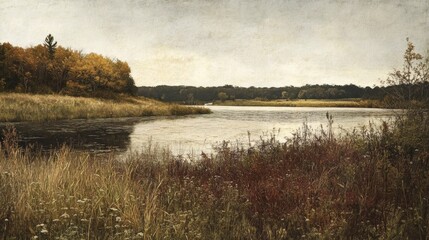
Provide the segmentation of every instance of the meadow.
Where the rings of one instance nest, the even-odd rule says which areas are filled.
[[[413,44],[408,39],[403,66],[393,70],[383,82],[385,93],[376,93],[387,107],[406,110],[393,119],[376,126],[372,124],[337,135],[333,131],[333,117],[326,113],[326,124],[315,130],[305,123],[284,141],[280,141],[275,134],[260,138],[258,142],[243,142],[224,142],[214,147],[214,153],[198,155],[174,155],[167,150],[148,145],[142,151],[120,155],[83,152],[65,145],[57,149],[47,150],[35,145],[19,147],[19,133],[11,126],[2,130],[0,141],[0,238],[4,240],[17,239],[145,239],[208,239],[212,240],[235,239],[260,239],[264,240],[299,239],[429,239],[429,83],[429,58],[415,52]],[[43,44],[27,48],[15,47],[8,43],[0,44],[1,65],[0,91],[62,93],[77,96],[92,96],[100,89],[102,94],[118,93],[114,99],[101,99],[55,95],[35,95],[12,93],[0,93],[0,122],[25,121],[54,121],[60,119],[130,117],[210,113],[209,109],[166,104],[152,100],[121,95],[135,93],[136,88],[128,63],[93,53],[87,54],[58,46],[50,33]],[[214,104],[246,106],[343,107],[381,107],[380,102],[355,99],[329,101],[308,99],[295,101],[280,100],[276,101],[251,100],[217,101]],[[230,99],[235,87],[226,85],[216,89],[219,100]],[[190,103],[194,102],[194,94],[182,86],[177,86],[179,97]],[[289,96],[285,88],[275,96]],[[316,90],[329,91],[329,85]]]
[[[51,121],[63,119],[78,119],[101,118],[133,117],[154,116],[182,115],[195,114],[205,114],[210,113],[210,110],[202,107],[190,107],[164,103],[154,100],[141,97],[131,97],[127,95],[122,95],[118,96],[114,99],[103,99],[57,95],[54,94],[50,95],[24,94],[16,93],[0,93],[0,122],[35,121]]]
[[[368,100],[356,99],[311,99],[303,100],[305,99],[289,100],[283,100],[285,99],[277,100],[258,100],[256,99],[252,100],[236,99],[238,100],[215,101],[213,105],[236,106],[261,106],[284,107],[350,107],[371,108],[375,108],[383,106],[380,101],[374,100]]]
[[[299,239],[428,239],[429,176],[428,121],[424,114],[414,114],[407,118],[399,118],[392,122],[386,122],[380,127],[370,126],[357,129],[341,136],[332,134],[332,117],[327,113],[327,124],[322,128],[314,130],[304,124],[287,142],[281,142],[273,135],[245,148],[240,148],[226,141],[215,148],[215,153],[209,155],[202,153],[200,157],[174,156],[167,151],[149,145],[141,152],[118,158],[113,155],[98,156],[76,151],[66,146],[48,153],[40,151],[36,148],[18,148],[16,132],[12,127],[4,131],[0,152],[0,238],[5,239]]]

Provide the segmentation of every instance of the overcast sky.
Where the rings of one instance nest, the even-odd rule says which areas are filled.
[[[356,84],[362,86],[372,86],[379,83],[393,67],[400,67],[408,36],[419,52],[425,53],[429,46],[429,0],[346,1],[342,0],[307,1],[299,0],[146,0],[0,0],[0,42],[9,42],[14,45],[26,47],[42,43],[46,35],[51,33],[61,46],[81,50],[85,53],[94,52],[127,61],[132,69],[132,74],[138,86],[175,85],[215,86],[229,84],[241,86],[282,86],[312,84]]]

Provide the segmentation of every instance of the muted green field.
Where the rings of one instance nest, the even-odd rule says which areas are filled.
[[[373,108],[382,107],[382,105],[379,101],[373,100],[349,99],[329,100],[325,99],[321,100],[317,99],[299,100],[247,100],[239,99],[234,101],[230,100],[224,101],[225,102],[219,101],[214,102],[215,105],[234,106],[257,106],[290,107],[350,107]]]
[[[33,121],[50,121],[64,119],[79,119],[102,118],[131,117],[154,116],[201,114],[210,113],[210,109],[199,107],[190,107],[164,103],[158,101],[140,97],[132,97],[124,95],[115,100],[100,99],[57,95],[38,95],[11,93],[2,93],[0,96],[0,122]]]

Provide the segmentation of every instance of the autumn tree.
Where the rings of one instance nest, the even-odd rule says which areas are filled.
[[[7,90],[14,90],[20,92],[27,92],[31,91],[33,86],[35,85],[34,80],[34,65],[35,59],[29,54],[27,50],[19,47],[14,47],[8,43],[3,43],[2,46],[2,51],[4,51],[4,56],[2,62],[3,73],[2,74],[4,88]]]
[[[424,58],[420,53],[415,52],[415,47],[412,42],[411,43],[407,37],[407,48],[404,54],[404,62],[401,69],[394,69],[383,83],[387,85],[386,91],[388,92],[384,102],[390,107],[395,108],[404,108],[408,109],[415,108],[428,108],[429,96],[429,57]]]
[[[401,69],[394,69],[388,76],[384,83],[387,85],[385,89],[387,94],[384,100],[385,104],[391,108],[400,109],[395,119],[395,128],[397,136],[401,143],[401,147],[406,154],[410,157],[411,161],[416,151],[423,150],[429,150],[429,98],[429,61],[428,56],[424,56],[416,52],[413,43],[407,39],[407,48],[404,54],[404,62]]]
[[[95,53],[85,54],[71,49],[58,46],[51,35],[47,36],[45,44],[27,48],[15,47],[8,43],[0,44],[0,90],[23,92],[46,93],[56,93],[69,94],[82,96],[97,96],[108,97],[118,93],[123,93],[134,94],[136,91],[135,83],[131,75],[131,69],[127,63],[116,59],[114,60]]]
[[[134,80],[131,76],[131,70],[127,62],[122,61],[118,60],[114,60],[116,61],[113,61],[113,66],[114,78],[112,82],[109,87],[110,87],[116,92],[123,92],[131,94],[134,94],[137,90],[135,86]]]
[[[119,60],[112,60],[101,55],[93,53],[84,55],[77,60],[70,69],[70,73],[68,75],[69,80],[67,81],[66,88],[66,92],[74,95],[78,94],[91,95],[105,95],[109,93],[127,93],[132,94],[136,91],[134,81],[130,75],[131,71],[127,63]]]
[[[51,75],[51,81],[49,87],[55,92],[61,92],[66,86],[67,81],[69,78],[72,67],[74,66],[80,57],[80,53],[69,48],[67,49],[60,46],[56,49],[55,59],[48,65]]]

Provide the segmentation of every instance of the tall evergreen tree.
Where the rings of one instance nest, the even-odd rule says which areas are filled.
[[[57,44],[56,40],[54,43],[54,37],[50,34],[45,38],[45,42],[44,45],[48,50],[50,59],[53,59],[55,54]]]

